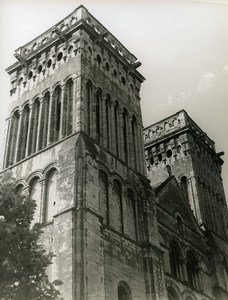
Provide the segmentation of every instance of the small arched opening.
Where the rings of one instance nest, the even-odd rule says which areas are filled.
[[[118,288],[118,300],[132,300],[132,294],[131,289],[127,283],[123,281],[121,281],[120,283],[119,281]]]

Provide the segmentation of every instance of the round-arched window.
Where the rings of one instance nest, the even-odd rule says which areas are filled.
[[[118,288],[118,300],[132,300],[132,294],[131,289],[127,283],[123,281],[121,281],[120,283],[119,281]]]

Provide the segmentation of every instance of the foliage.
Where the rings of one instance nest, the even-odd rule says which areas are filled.
[[[59,281],[49,282],[48,278],[45,272],[48,265],[51,264],[52,254],[47,255],[39,243],[39,237],[42,232],[41,225],[37,223],[33,226],[31,224],[36,207],[35,201],[30,199],[28,195],[16,195],[15,190],[14,181],[10,175],[6,175],[0,182],[0,300],[45,300],[56,299],[60,293],[55,287],[62,283]]]

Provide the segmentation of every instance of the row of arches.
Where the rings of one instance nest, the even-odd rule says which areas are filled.
[[[178,280],[183,281],[187,281],[190,287],[198,290],[202,289],[199,271],[199,264],[195,254],[193,250],[188,250],[183,256],[183,251],[182,251],[180,246],[179,245],[176,241],[172,240],[169,244],[169,254],[170,272],[173,277]]]
[[[73,131],[73,99],[74,81],[71,77],[63,84],[58,84],[51,90],[46,91],[42,96],[35,97],[32,103],[26,103],[21,110],[17,109],[14,111],[9,120],[7,140],[6,144],[5,167],[7,167],[40,150],[66,136],[70,135]]]
[[[110,226],[117,231],[121,233],[125,234],[134,240],[137,240],[137,226],[138,228],[137,219],[137,203],[135,195],[132,188],[128,188],[124,191],[122,186],[119,180],[115,179],[110,182],[108,177],[106,173],[102,170],[100,170],[99,175],[99,210],[100,214],[103,219],[103,223]]]
[[[188,290],[184,290],[181,294],[181,292],[177,286],[173,284],[171,284],[171,285],[167,287],[167,292],[168,300],[195,300],[197,299],[195,295],[190,291]],[[202,300],[204,300],[203,298]]]
[[[58,211],[57,187],[57,169],[52,166],[45,174],[42,179],[40,174],[36,174],[28,179],[28,182],[19,182],[15,189],[15,194],[19,196],[24,193],[28,193],[31,199],[35,201],[36,205],[36,208],[33,219],[32,224],[39,223],[46,223],[52,221],[54,216]]]
[[[143,159],[144,159],[142,139],[142,129],[135,115],[131,115],[126,107],[121,107],[118,101],[113,102],[111,98],[110,94],[104,94],[100,88],[96,88],[89,79],[86,83],[86,132],[99,143],[111,152],[131,166],[138,170],[143,171]]]

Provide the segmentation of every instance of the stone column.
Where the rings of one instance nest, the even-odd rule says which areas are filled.
[[[187,283],[188,282],[187,269],[187,264],[186,257],[182,258],[183,257],[180,257],[181,267],[182,265],[181,272],[181,280]]]
[[[146,168],[145,155],[144,148],[143,133],[143,127],[141,123],[139,126],[139,132],[140,152],[141,166],[141,170],[142,174],[146,175]]]
[[[77,79],[75,76],[73,79],[73,93],[72,98],[73,96],[72,103],[72,132],[73,134],[76,130],[77,132],[77,121],[79,118],[79,116],[77,116],[77,100],[76,96],[78,95],[76,95],[77,89]]]
[[[66,87],[65,84],[62,84],[61,87],[61,97],[60,101],[61,103],[60,120],[60,124],[59,139],[61,139],[65,136],[67,124],[66,123],[67,117],[66,119],[67,112],[64,111],[64,100],[66,99],[64,99],[66,91]],[[67,98],[67,108],[68,106],[69,98],[68,100]],[[64,123],[65,121],[65,125]]]
[[[43,97],[38,101],[40,101],[39,112],[38,124],[37,133],[36,148],[35,152],[36,151],[40,150],[40,144],[42,148],[42,140],[39,140],[43,138],[43,135],[41,133],[42,129],[41,122],[43,119],[42,114],[43,116]]]
[[[21,135],[23,134],[22,131],[23,114],[23,110],[19,111],[19,116],[20,114],[18,128],[16,129],[17,131],[16,144],[15,151],[14,162],[17,162],[20,158],[20,152],[21,150],[20,145],[21,147],[20,143]]]
[[[52,116],[53,104],[54,96],[54,92],[55,91],[51,90],[50,95],[49,111],[48,120],[48,126],[47,141],[47,146],[51,144],[52,142],[52,137],[53,139],[52,134],[54,134],[50,131],[52,131]]]
[[[141,141],[140,132],[140,125],[138,122],[136,125],[136,136],[137,152],[137,156],[138,166],[138,170],[141,174],[142,172],[142,159],[141,161],[142,151]]]
[[[93,139],[96,139],[97,134],[96,131],[96,98],[95,100],[96,94],[95,90],[92,86],[91,99],[91,111],[90,118],[91,116],[90,121],[91,119],[90,125],[91,127],[90,134]]]

